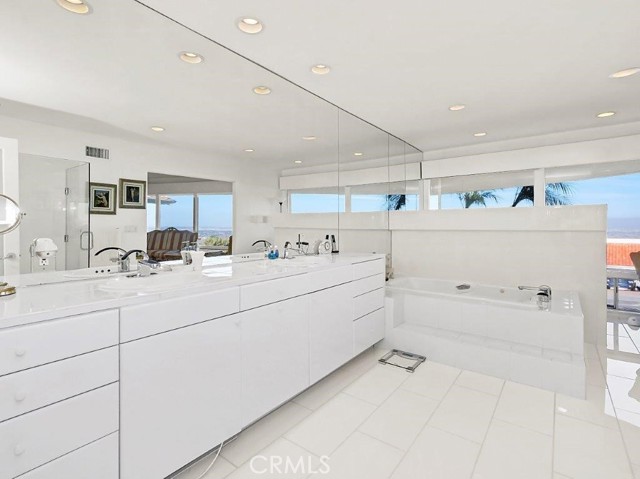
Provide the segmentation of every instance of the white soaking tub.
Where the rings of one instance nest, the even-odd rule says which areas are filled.
[[[584,397],[585,384],[584,343],[584,320],[577,292],[553,291],[551,301],[543,311],[539,307],[535,291],[521,291],[516,287],[506,287],[415,277],[391,279],[387,284],[387,321],[384,345],[389,348],[395,348],[423,355],[435,361],[579,397]],[[471,287],[462,290],[455,288],[463,283]]]

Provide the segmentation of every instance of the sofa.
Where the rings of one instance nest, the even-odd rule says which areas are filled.
[[[154,230],[147,233],[147,251],[149,258],[158,261],[164,261],[177,260],[181,259],[180,249],[185,241],[192,242],[196,242],[198,238],[198,234],[187,230],[180,230],[170,227],[164,230]]]

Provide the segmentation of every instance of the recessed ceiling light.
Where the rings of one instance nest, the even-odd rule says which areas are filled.
[[[315,136],[303,136],[302,139],[308,141],[312,141],[317,139],[317,137]]]
[[[248,17],[243,18],[239,19],[237,26],[242,31],[249,34],[256,34],[261,32],[263,28],[263,24],[258,20],[254,18]]]
[[[253,149],[246,149],[243,151],[250,153],[256,151]]]
[[[161,132],[165,131],[165,128],[160,126],[152,126],[151,129],[152,130],[155,132]]]
[[[487,133],[485,132],[477,132],[479,133],[474,133],[473,137],[483,137],[487,135]]]
[[[361,152],[356,152],[355,151],[354,156],[363,156],[363,153]]]
[[[609,74],[609,78],[623,78],[634,75],[635,74],[640,72],[640,67],[632,67],[634,68],[625,69],[614,73],[610,75]]]
[[[259,95],[267,95],[271,93],[271,89],[269,87],[263,86],[258,86],[253,89],[254,93],[258,94]]]
[[[190,52],[182,52],[179,54],[179,58],[185,62],[192,64],[198,64],[204,61],[204,58],[200,55],[196,53]]]
[[[89,6],[82,0],[57,0],[57,3],[63,8],[71,12],[79,14],[86,14],[90,12]]]
[[[609,112],[604,112],[597,114],[597,118],[605,118],[614,116],[616,113],[612,111],[607,111]]]
[[[324,75],[330,72],[330,67],[326,65],[322,64],[316,64],[318,65],[314,65],[311,69],[312,72],[319,75]]]
[[[466,108],[466,105],[460,104],[456,105],[453,105],[449,107],[449,110],[452,111],[458,111],[462,110]]]
[[[303,163],[302,160],[294,160],[294,163],[297,164],[301,164]]]

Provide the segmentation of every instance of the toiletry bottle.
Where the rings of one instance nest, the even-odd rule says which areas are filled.
[[[279,246],[275,245],[274,250],[274,259],[278,259],[279,257],[279,252],[278,247]]]

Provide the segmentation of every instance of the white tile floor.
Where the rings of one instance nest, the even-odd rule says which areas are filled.
[[[540,479],[633,479],[640,479],[640,380],[637,372],[640,368],[640,332],[621,325],[609,328],[608,348],[587,346],[588,380],[587,399],[582,400],[428,361],[413,374],[375,362],[384,353],[379,350],[368,351],[245,431],[233,442],[224,448],[214,468],[206,475],[205,479],[285,478],[322,477],[352,479],[503,479],[525,478]],[[250,469],[251,460],[256,455],[287,459],[298,468],[287,474],[277,470],[263,473],[268,458],[254,464],[255,473]],[[211,460],[207,457],[179,475],[179,479],[197,478]],[[331,471],[324,475],[323,454]]]

